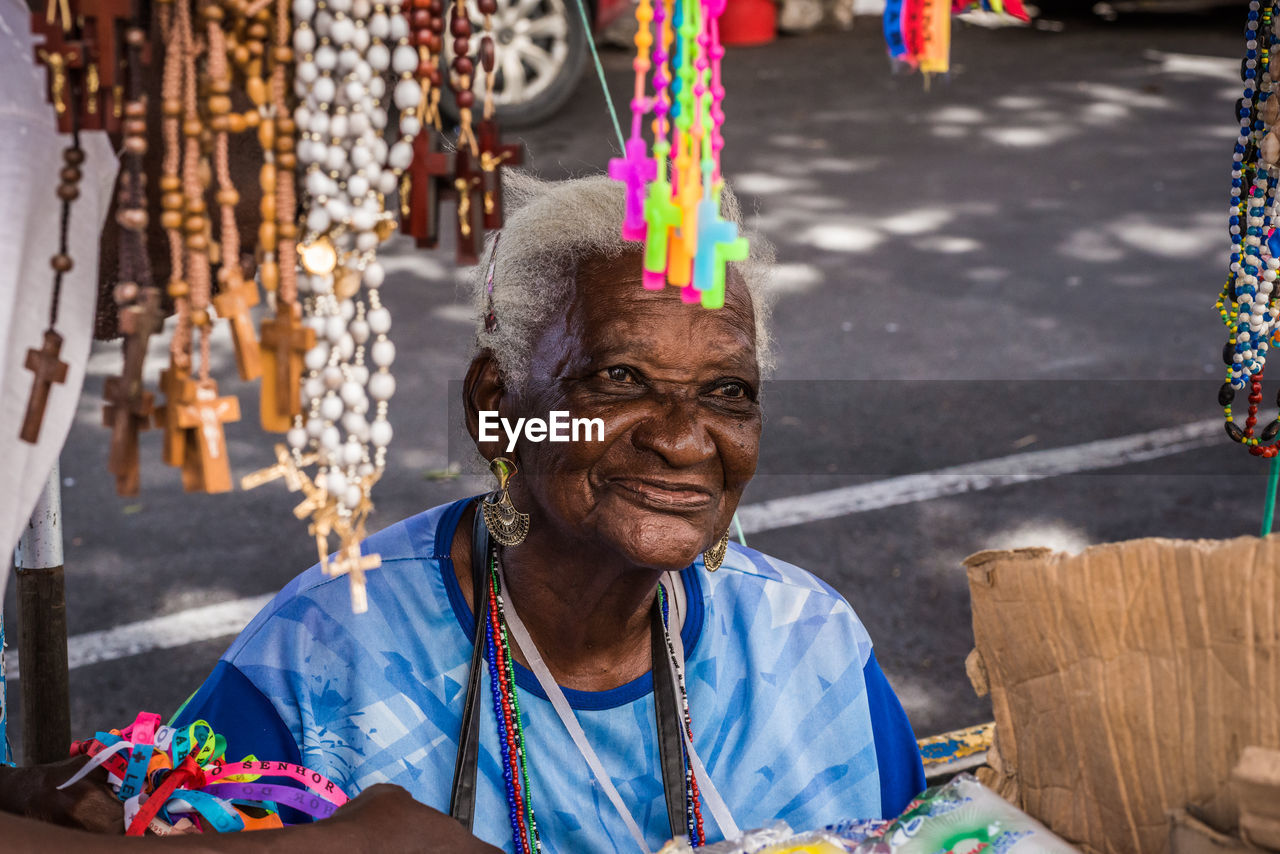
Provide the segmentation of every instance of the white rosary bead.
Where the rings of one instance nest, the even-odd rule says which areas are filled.
[[[309,438],[305,429],[298,427],[293,427],[287,432],[286,437],[287,444],[293,449],[300,451],[306,448]]]
[[[365,319],[357,318],[352,321],[349,328],[351,334],[357,345],[362,345],[366,343],[370,337],[370,330],[369,325]]]
[[[311,397],[319,398],[325,394],[326,390],[338,390],[345,383],[345,379],[342,369],[335,365],[329,365],[324,368],[322,375],[322,389]]]
[[[349,334],[345,334],[337,344],[337,350],[342,361],[350,361],[354,355],[356,347],[354,340]]]
[[[308,370],[315,371],[319,371],[325,366],[328,361],[329,351],[329,345],[322,341],[307,351],[304,357],[304,363]]]
[[[363,145],[358,145],[352,148],[350,155],[350,161],[352,166],[359,170],[363,170],[373,162],[373,155],[369,148]]]
[[[394,361],[395,355],[395,348],[390,339],[384,338],[380,338],[373,343],[370,353],[373,364],[380,368],[389,368]]]
[[[342,400],[351,411],[357,411],[361,404],[367,405],[367,398],[364,388],[359,384],[353,381],[346,381],[342,386],[340,393]]]
[[[341,496],[347,487],[347,480],[344,474],[338,469],[331,469],[326,473],[325,480],[325,488],[331,494],[337,496]],[[336,453],[340,448],[335,447],[331,449]]]
[[[307,419],[306,424],[306,431],[310,437],[318,439],[322,436],[326,428],[324,421],[318,417],[312,417]]]
[[[336,13],[343,13],[344,15],[350,12],[352,7],[352,0],[326,0],[326,5],[328,9]]]
[[[336,94],[336,85],[332,79],[328,77],[319,77],[314,83],[311,89],[309,97],[314,99],[317,104],[323,104],[332,102]]]
[[[361,174],[357,174],[348,179],[347,186],[348,193],[354,198],[361,198],[367,195],[369,188],[369,181]]]
[[[347,486],[342,495],[342,503],[344,507],[353,510],[360,506],[364,498],[363,492],[360,486],[352,484]]]
[[[371,96],[376,100],[381,100],[386,93],[386,81],[380,77],[376,77],[368,83],[368,89]],[[382,114],[385,123],[385,110],[378,110],[377,112]]]
[[[337,113],[330,118],[328,130],[331,137],[339,139],[344,139],[350,134],[350,126],[348,114],[344,113]]]
[[[358,104],[362,102],[365,91],[365,85],[357,80],[349,80],[344,87],[344,94],[350,104]],[[374,78],[369,84],[370,92],[372,89],[372,84],[381,78]]]
[[[351,215],[351,226],[358,231],[365,232],[371,232],[375,227],[378,220],[377,215],[371,212],[367,208],[361,207],[355,210]]]
[[[360,251],[366,253],[375,250],[381,241],[380,241],[376,231],[367,231],[359,234],[356,239],[356,248]]]
[[[388,401],[395,393],[395,380],[393,375],[385,371],[379,371],[369,378],[368,391],[370,397],[377,402]]]
[[[320,70],[314,62],[308,61],[298,63],[296,70],[296,74],[297,80],[309,85],[313,83],[318,79]],[[302,125],[301,126],[306,127],[309,125]]]
[[[399,41],[409,38],[409,27],[407,19],[402,15],[396,14],[391,17],[390,22],[390,40]],[[416,69],[416,60],[414,66]]]
[[[312,277],[312,293],[323,296],[332,293],[333,287],[333,280],[331,275],[320,275]]]
[[[326,10],[323,9],[318,11],[312,23],[319,36],[324,37],[328,37],[332,26],[333,16]]]
[[[346,202],[338,198],[332,198],[326,205],[326,210],[334,222],[344,222],[350,215],[350,209]]]
[[[360,61],[360,57],[354,48],[348,47],[340,51],[338,65],[340,71],[349,72],[356,68]],[[358,97],[351,100],[357,101]],[[354,25],[351,32],[354,33]]]
[[[377,335],[384,335],[390,331],[391,325],[391,318],[390,311],[384,306],[368,311],[366,316],[370,329]]]
[[[341,417],[345,409],[342,401],[337,395],[331,394],[323,398],[320,405],[320,413],[323,418],[331,422],[337,422]]]
[[[399,75],[412,73],[417,67],[419,60],[418,52],[414,47],[407,45],[400,45],[395,48],[392,58],[392,70]]]
[[[293,0],[292,5],[293,19],[300,21],[312,18],[316,10],[316,4],[315,0]]]
[[[354,301],[350,299],[344,299],[339,306],[339,311],[344,321],[349,322],[355,316],[356,308]]]
[[[372,5],[371,0],[353,0],[350,13],[352,17],[358,20],[367,20],[372,12]]]
[[[354,36],[356,29],[355,23],[351,18],[343,16],[335,19],[332,24],[330,30],[330,38],[335,44],[342,45],[350,44]]]
[[[318,376],[310,376],[304,381],[303,388],[304,397],[308,399],[316,399],[320,397],[325,393],[326,385],[324,381]]]
[[[335,49],[329,45],[323,45],[315,50],[313,61],[316,66],[322,71],[332,72],[336,67],[338,54]]]
[[[410,137],[417,136],[421,130],[421,121],[411,112],[404,112],[400,118],[400,134]]]
[[[370,66],[375,70],[379,72],[386,71],[390,64],[391,53],[384,44],[375,44],[369,47],[366,58]]]
[[[311,209],[308,213],[306,221],[306,225],[309,232],[317,234],[325,232],[329,227],[331,223],[331,218],[324,208],[317,206]]]
[[[362,112],[351,113],[349,117],[350,131],[351,136],[358,137],[372,129],[367,115]]]
[[[332,344],[336,345],[341,341],[342,337],[347,334],[346,322],[339,316],[331,316],[326,320],[325,335],[326,339]]]
[[[390,34],[390,19],[384,12],[377,12],[367,19],[367,28],[370,34],[373,38],[385,41]]]
[[[352,46],[358,51],[364,53],[370,46],[371,38],[366,26],[357,26],[351,41]]]
[[[398,185],[398,179],[396,173],[389,171],[385,171],[379,177],[378,186],[380,191],[385,195],[390,195],[395,191]]]
[[[397,83],[394,92],[394,102],[397,108],[403,110],[411,110],[417,106],[421,97],[421,89],[419,83],[412,79],[403,79]]]
[[[371,425],[370,432],[370,440],[371,444],[378,448],[384,448],[389,445],[393,435],[393,431],[389,422],[385,420],[377,420]]]
[[[315,49],[316,43],[315,31],[308,27],[299,27],[294,30],[292,37],[292,41],[293,47],[297,55],[302,56],[310,53]]]
[[[367,442],[369,437],[370,429],[369,423],[362,414],[348,411],[342,418],[342,426],[347,431],[348,435],[362,443]]]

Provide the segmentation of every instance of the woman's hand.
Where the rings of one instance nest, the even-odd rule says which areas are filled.
[[[377,784],[362,791],[358,796],[338,810],[328,819],[313,825],[314,829],[345,830],[350,833],[320,834],[322,840],[327,836],[337,842],[342,840],[356,844],[335,845],[331,850],[345,854],[384,852],[455,852],[459,854],[497,854],[500,850],[474,837],[458,822],[448,815],[417,802],[401,787],[388,784]],[[330,850],[322,841],[310,851],[316,854]]]
[[[58,825],[106,834],[123,834],[123,806],[107,783],[106,770],[100,767],[68,788],[60,790],[56,788],[73,776],[89,759],[81,755],[55,763],[25,767],[0,766],[0,810]]]

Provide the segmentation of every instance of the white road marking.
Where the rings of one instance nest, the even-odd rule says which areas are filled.
[[[1061,476],[1144,462],[1212,445],[1223,438],[1220,418],[1113,439],[1101,440],[1069,447],[1016,454],[1005,457],[802,495],[765,501],[740,508],[739,518],[746,533],[756,533],[928,500]],[[69,638],[68,663],[71,669],[162,649],[169,649],[237,634],[272,598],[273,593],[215,604]],[[16,650],[6,652],[7,679],[17,679],[19,671]]]

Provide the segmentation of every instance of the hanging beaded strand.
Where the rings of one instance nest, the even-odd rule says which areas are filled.
[[[1272,442],[1280,432],[1280,419],[1273,420],[1258,436],[1254,435],[1267,353],[1277,326],[1277,311],[1272,295],[1280,260],[1275,257],[1272,232],[1276,218],[1277,167],[1280,163],[1280,138],[1276,120],[1280,105],[1274,97],[1270,59],[1274,46],[1275,4],[1263,7],[1255,0],[1250,5],[1246,26],[1246,55],[1241,67],[1245,90],[1237,108],[1241,131],[1233,153],[1231,205],[1228,224],[1232,247],[1229,275],[1217,302],[1220,316],[1231,331],[1223,356],[1229,370],[1217,397],[1223,407],[1226,431],[1232,440],[1245,445],[1254,456],[1274,457],[1279,449]],[[1247,387],[1249,407],[1243,430],[1234,422],[1231,405],[1237,392]]]
[[[687,825],[690,842],[695,848],[705,845],[705,833],[701,811],[700,796],[696,777],[688,760],[687,749],[682,743],[682,751],[686,780]],[[680,666],[670,634],[669,619],[669,605],[665,587],[659,582],[658,595],[662,616],[664,639],[672,665],[675,669],[684,726],[689,740],[693,738],[692,726],[685,681],[683,670]]]

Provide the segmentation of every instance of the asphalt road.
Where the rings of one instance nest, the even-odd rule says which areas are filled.
[[[1235,11],[1208,15],[1065,21],[1061,29],[956,30],[953,75],[926,87],[918,76],[890,74],[877,26],[865,18],[852,33],[806,36],[728,53],[725,169],[778,253],[777,382],[765,392],[768,417],[760,472],[744,500],[752,503],[1213,419],[1223,333],[1212,307],[1225,265],[1225,211],[1243,16]],[[1217,538],[1257,533],[1263,498],[1263,467],[1222,438],[1204,448],[1147,462],[907,503],[755,533],[749,544],[817,572],[855,604],[876,643],[879,658],[921,734],[982,722],[991,710],[969,687],[962,663],[972,644],[963,557],[983,549],[1037,544],[1066,548],[1146,536]],[[114,369],[117,349],[105,346],[95,356],[81,414],[63,457],[69,620],[73,635],[273,591],[312,562],[314,547],[290,513],[291,499],[279,485],[227,496],[183,495],[176,472],[159,464],[159,435],[146,435],[142,497],[118,499],[104,467],[108,435],[98,424],[99,378]],[[436,479],[465,449],[450,440],[450,382],[461,379],[471,340],[449,247],[426,255],[395,242],[383,299],[394,311],[398,359],[391,468],[378,488],[375,527],[485,486],[479,478]],[[124,724],[141,708],[169,713],[198,685],[231,638],[226,637],[79,668],[71,673],[75,733]],[[573,103],[551,123],[523,134],[532,168],[552,178],[601,170],[615,145],[599,87],[587,77]],[[229,431],[236,476],[270,463],[272,440],[256,430],[256,390],[244,395],[245,419]],[[608,51],[603,58],[615,99],[627,104],[630,57]],[[10,708],[20,709],[20,683],[10,687]]]

